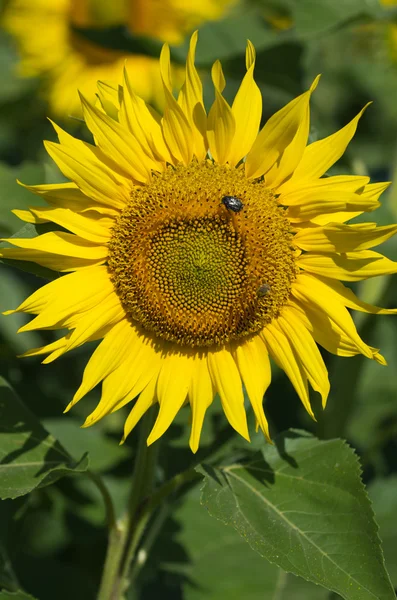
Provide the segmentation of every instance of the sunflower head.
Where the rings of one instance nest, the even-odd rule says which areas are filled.
[[[149,185],[134,190],[126,207],[117,220],[109,246],[109,269],[114,286],[128,315],[160,338],[184,346],[194,348],[212,346],[244,338],[259,331],[276,317],[288,299],[296,271],[290,226],[285,211],[262,182],[253,183],[246,179],[243,167],[234,169],[205,160],[188,165],[168,166],[161,175],[155,175]],[[241,206],[237,214],[222,202],[222,198],[230,198],[228,191],[234,194]],[[264,285],[269,286],[269,293],[261,293]]]
[[[194,63],[197,34],[193,34],[186,63],[185,82],[174,97],[168,46],[164,47],[159,61],[165,108],[161,116],[138,96],[126,69],[121,87],[108,88],[106,98],[99,84],[101,106],[94,106],[82,96],[82,113],[96,143],[90,144],[77,140],[58,127],[59,144],[46,142],[47,151],[70,181],[62,184],[30,186],[31,191],[47,198],[48,207],[15,212],[27,222],[51,222],[64,228],[32,239],[9,239],[14,248],[0,250],[3,256],[17,260],[30,260],[66,274],[38,290],[15,310],[37,315],[22,330],[46,328],[63,330],[60,337],[47,346],[30,351],[28,355],[46,354],[47,363],[90,340],[101,340],[86,367],[81,385],[67,409],[102,381],[102,394],[99,404],[86,420],[85,427],[129,403],[133,403],[125,424],[124,439],[151,405],[159,404],[158,417],[147,441],[151,444],[165,432],[182,406],[188,402],[192,412],[190,447],[196,452],[205,413],[217,393],[229,423],[249,440],[244,397],[249,398],[258,426],[270,438],[262,401],[271,379],[270,356],[286,373],[306,409],[313,417],[308,384],[321,395],[324,407],[329,390],[328,374],[317,345],[344,357],[360,354],[385,365],[383,357],[359,337],[348,309],[379,313],[395,313],[397,309],[383,309],[364,303],[343,283],[396,272],[397,264],[370,249],[396,234],[397,225],[377,227],[375,223],[348,222],[353,218],[377,208],[379,196],[388,184],[371,184],[367,176],[327,175],[327,171],[341,156],[355,132],[362,111],[339,131],[308,146],[309,103],[319,79],[261,126],[262,98],[254,79],[255,49],[248,42],[246,54],[246,73],[231,106],[224,97],[225,79],[218,60],[211,69],[216,99],[207,113],[204,105],[202,84]]]

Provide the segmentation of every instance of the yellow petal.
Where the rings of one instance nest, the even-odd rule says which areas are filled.
[[[329,352],[336,355],[346,357],[356,356],[362,352],[357,345],[334,321],[330,322],[325,312],[320,312],[307,304],[301,303],[297,300],[290,300],[288,307],[289,311],[294,311],[305,326],[312,334],[315,341]],[[369,346],[367,350],[371,351]]]
[[[71,306],[75,311],[74,300],[80,294],[89,296],[90,292],[96,293],[96,287],[101,290],[108,280],[110,282],[107,272],[107,267],[102,266],[90,268],[60,277],[41,287],[19,305],[16,309],[8,311],[6,314],[12,314],[18,312],[23,312],[33,314],[38,314],[45,310],[53,302],[60,302],[66,306]],[[56,306],[54,313],[58,314],[62,306]],[[73,290],[73,296],[71,296],[71,290]]]
[[[307,95],[307,101],[303,108],[302,113],[301,120],[295,135],[290,144],[285,149],[280,158],[265,175],[265,180],[268,186],[275,188],[279,186],[284,181],[289,179],[298,165],[302,157],[307,144],[310,127],[310,110],[309,103],[311,95],[317,86],[320,76],[316,77]]]
[[[139,343],[139,338],[136,329],[125,319],[113,326],[108,333],[94,351],[87,364],[84,371],[81,385],[80,386],[66,410],[68,410],[74,405],[100,382],[117,368],[125,359],[125,357],[136,350]]]
[[[30,210],[25,210],[13,209],[11,212],[16,215],[19,219],[25,222],[35,224],[40,224],[48,222],[48,219],[44,218],[40,218]],[[37,207],[40,208],[42,207]]]
[[[240,374],[231,352],[226,349],[222,349],[217,351],[212,351],[208,353],[208,364],[211,377],[215,388],[219,394],[226,417],[233,428],[243,437],[249,441],[249,435],[248,431],[242,386]]]
[[[375,223],[365,223],[349,225],[336,223],[331,223],[323,227],[302,230],[297,233],[294,238],[294,244],[303,250],[317,252],[334,252],[343,253],[358,250],[363,250],[381,244],[397,233],[397,225],[393,225],[377,227]]]
[[[162,124],[163,133],[165,141],[171,153],[178,162],[182,162],[186,165],[191,162],[193,155],[193,138],[189,124],[181,108],[172,94],[172,89],[170,75],[170,59],[169,48],[166,43],[163,47],[160,59],[160,67],[166,104]]]
[[[42,364],[48,364],[52,362],[71,349],[68,344],[74,332],[69,332],[64,339],[64,344],[58,349],[53,352],[42,361]],[[105,326],[95,331],[92,336],[88,337],[85,341],[87,342],[96,341],[103,338],[108,332],[111,326],[106,325]]]
[[[157,383],[157,377],[153,377],[152,379],[140,395],[133,407],[126,420],[124,428],[124,434],[121,443],[124,443],[129,434],[148,409],[156,403],[157,397],[156,393]]]
[[[322,329],[322,339],[329,336],[330,344],[334,344],[335,336],[338,336],[340,329],[351,342],[351,343],[357,347],[358,351],[369,358],[373,358],[373,353],[369,347],[363,342],[358,334],[354,323],[349,313],[343,304],[333,297],[331,297],[329,288],[316,278],[308,274],[301,273],[293,284],[292,295],[304,305],[304,309],[310,320],[318,325],[318,329]]]
[[[123,90],[120,114],[120,123],[127,128],[139,143],[147,155],[158,161],[164,161],[173,162],[163,138],[160,123],[156,120],[144,101],[135,93],[128,75],[127,69],[124,69],[124,75]]]
[[[193,358],[189,355],[175,352],[171,354],[164,359],[157,383],[157,394],[160,407],[156,421],[150,434],[147,441],[148,445],[156,441],[169,427],[185,401],[190,387],[194,363]]]
[[[330,389],[330,385],[327,370],[320,352],[312,336],[301,319],[297,316],[296,312],[290,310],[286,307],[281,316],[277,319],[277,323],[280,328],[288,338],[296,354],[299,358],[308,379],[314,390],[320,393],[322,400],[322,406],[325,407]]]
[[[97,332],[106,327],[110,328],[125,318],[125,312],[117,295],[113,293],[92,308],[81,315],[77,314],[70,317],[67,323],[68,328],[74,328],[66,347],[65,351],[69,351],[83,344],[92,338],[96,338]]]
[[[347,202],[350,198],[353,202],[355,194],[361,195],[370,180],[368,176],[347,176],[340,175],[327,177],[320,179],[295,182],[291,179],[277,190],[280,194],[279,200],[280,204],[288,206],[304,205],[315,200],[327,200],[340,199],[341,193]]]
[[[233,140],[235,133],[235,119],[229,105],[222,95],[222,91],[224,86],[224,78],[220,62],[216,61],[212,68],[212,75],[215,91],[215,100],[209,112],[207,126],[207,135],[209,148],[212,156],[218,164],[225,164],[229,159]]]
[[[300,157],[301,147],[307,126],[308,110],[310,97],[318,82],[317,77],[308,91],[293,100],[269,119],[260,132],[250,151],[247,156],[246,163],[246,174],[248,178],[256,178],[266,174],[280,158],[290,144],[296,139],[293,147]],[[288,170],[295,160],[291,151],[286,156],[287,160],[286,164],[291,165],[286,169]]]
[[[119,86],[114,85],[108,82],[99,81],[97,85],[98,89],[98,97],[101,105],[106,114],[110,116],[113,120],[118,120],[118,116],[120,107],[120,90]]]
[[[254,80],[255,50],[250,41],[247,42],[246,59],[248,65],[247,72],[242,81],[232,105],[232,112],[235,122],[235,133],[233,142],[229,157],[229,163],[233,166],[237,164],[250,150],[257,136],[262,114],[262,95],[257,85]]]
[[[195,52],[197,43],[198,35],[196,30],[191,37],[189,50],[186,63],[186,78],[178,97],[178,103],[181,107],[189,123],[192,130],[194,141],[194,153],[199,161],[205,158],[207,151],[206,128],[207,119],[203,99],[203,90],[202,83],[194,64],[195,58]]]
[[[189,442],[190,447],[193,453],[197,452],[199,445],[200,437],[206,411],[212,402],[214,397],[214,392],[208,367],[206,355],[197,354],[194,358],[194,365],[189,392],[189,397],[192,413],[192,419],[191,432]]]
[[[172,88],[171,69],[170,50],[168,44],[164,44],[161,51],[160,56],[160,69],[163,86],[172,94]]]
[[[150,179],[151,169],[157,169],[157,163],[145,153],[143,151],[135,137],[128,131],[110,117],[93,106],[80,94],[85,122],[95,138],[96,144],[104,153],[108,158],[116,163],[126,176],[131,176],[136,182],[145,183]]]
[[[251,66],[255,64],[256,57],[256,53],[255,48],[251,41],[247,40],[246,52],[245,54],[246,64],[246,68],[247,72],[249,70]]]
[[[318,223],[317,217],[321,216],[321,223],[327,223],[335,220],[334,214],[341,211],[352,212],[359,214],[362,212],[371,212],[379,207],[379,203],[373,201],[362,194],[341,194],[329,194],[323,199],[319,199],[308,200],[306,203],[299,206],[289,206],[287,215],[291,222],[298,224],[307,221],[312,221]]]
[[[381,182],[383,183],[368,184],[360,194],[361,199],[372,203],[372,209],[370,206],[370,210],[374,210],[380,206],[378,200],[381,194],[390,186],[390,182]],[[332,222],[339,222],[343,223],[361,214],[366,208],[360,211],[355,211],[350,208],[341,212],[332,213]],[[330,220],[329,214],[319,214],[311,219],[313,223],[320,225],[326,225]]]
[[[368,103],[350,123],[335,133],[321,140],[314,142],[307,147],[299,164],[294,173],[293,179],[305,179],[321,177],[344,153],[348,145],[355,134],[359,120],[366,109],[372,103]]]
[[[32,238],[11,238],[4,240],[19,248],[4,248],[0,249],[0,256],[16,260],[20,260],[33,261],[41,265],[57,271],[68,271],[104,263],[107,258],[108,251],[106,246],[91,243],[72,234],[60,232],[51,232]]]
[[[397,263],[376,252],[369,250],[354,252],[347,252],[343,254],[327,253],[322,254],[311,252],[301,254],[297,260],[297,265],[301,268],[308,272],[334,279],[345,281],[357,281],[371,277],[382,275],[392,274],[397,272]]]
[[[242,344],[239,344],[236,349],[236,361],[249,398],[255,414],[256,420],[269,442],[270,438],[268,423],[263,410],[263,398],[271,381],[271,368],[267,348],[259,336],[255,336]]]
[[[54,206],[61,208],[67,208],[76,212],[94,211],[104,215],[115,216],[119,214],[119,211],[111,207],[112,203],[111,197],[106,204],[101,204],[89,197],[84,195],[75,183],[51,184],[38,185],[34,186],[25,185],[18,181],[20,185],[45,199],[45,201]]]
[[[65,176],[76,184],[84,194],[103,205],[121,209],[127,204],[132,185],[130,181],[109,167],[100,160],[99,149],[79,141],[78,148],[71,147],[50,142],[43,142],[48,153],[58,166]]]
[[[66,340],[67,336],[62,336],[62,337],[51,343],[41,347],[28,350],[19,357],[24,357],[38,356],[43,354],[52,353],[59,350],[59,349],[63,349],[66,344]]]
[[[136,397],[149,385],[153,378],[157,378],[161,368],[161,365],[164,359],[160,352],[156,350],[151,343],[145,343],[145,339],[141,338],[138,343],[124,359],[118,367],[105,377],[103,382],[101,399],[94,411],[88,416],[84,426],[90,426],[108,414],[117,411]]]
[[[40,208],[31,208],[32,215],[38,219],[38,222],[49,221],[58,224],[73,233],[88,241],[100,244],[106,244],[111,236],[111,229],[114,224],[114,219],[110,219],[104,218],[96,212],[91,211],[84,214],[79,214],[67,208]]]
[[[28,331],[36,329],[50,329],[66,325],[74,315],[78,315],[90,310],[101,302],[115,292],[106,267],[92,267],[59,278],[42,287],[20,305],[14,312],[26,312],[39,315],[24,326],[19,331]]]
[[[274,323],[270,323],[262,330],[261,335],[267,346],[269,352],[279,367],[284,370],[290,380],[303,404],[309,414],[314,420],[314,414],[311,408],[308,389],[307,377],[299,356],[296,355],[290,342],[281,329]]]
[[[397,308],[391,309],[382,308],[365,302],[359,299],[350,288],[343,285],[340,281],[328,279],[324,277],[316,276],[318,280],[328,287],[330,294],[335,294],[337,298],[337,301],[341,301],[346,307],[363,312],[374,314],[397,314]]]

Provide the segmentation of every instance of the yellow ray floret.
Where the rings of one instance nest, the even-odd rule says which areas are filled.
[[[271,117],[261,130],[262,98],[254,79],[255,49],[249,41],[246,48],[246,73],[232,103],[225,100],[226,81],[219,60],[212,67],[215,101],[206,113],[202,84],[194,62],[198,34],[192,35],[183,83],[174,97],[169,47],[165,45],[159,61],[165,108],[161,116],[140,97],[128,71],[115,84],[99,83],[100,104],[95,106],[82,95],[82,111],[94,143],[79,141],[55,125],[60,144],[46,143],[47,150],[70,182],[26,187],[47,201],[48,206],[13,211],[27,224],[53,224],[54,230],[32,238],[8,238],[0,256],[10,259],[32,261],[64,274],[35,292],[17,308],[6,312],[26,312],[35,317],[20,330],[60,329],[61,337],[49,345],[26,352],[26,356],[47,355],[43,362],[48,363],[88,341],[100,340],[85,368],[81,384],[66,410],[70,409],[97,385],[102,385],[101,400],[84,422],[84,428],[131,403],[123,434],[124,441],[146,411],[157,405],[157,418],[148,438],[149,445],[165,434],[177,414],[187,403],[191,410],[190,448],[196,453],[207,410],[217,395],[228,422],[243,438],[251,439],[246,414],[250,403],[257,427],[271,441],[262,400],[271,382],[271,359],[285,372],[307,412],[314,418],[309,388],[318,393],[325,408],[330,387],[327,370],[318,346],[344,358],[360,354],[385,366],[384,357],[360,338],[349,309],[375,314],[395,314],[397,309],[373,306],[360,300],[345,283],[397,272],[396,263],[372,249],[397,234],[397,224],[378,227],[375,222],[348,222],[366,212],[374,212],[388,183],[371,184],[368,176],[326,175],[352,139],[364,109],[341,130],[309,145],[310,99],[318,84],[317,77],[309,89]]]

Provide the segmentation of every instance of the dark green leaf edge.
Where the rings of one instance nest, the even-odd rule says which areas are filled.
[[[354,449],[348,444],[346,440],[339,438],[335,438],[330,440],[317,440],[321,443],[326,444],[333,444],[340,441],[350,452],[355,464],[356,474],[359,480],[358,493],[361,497],[361,500],[368,501],[368,506],[371,511],[375,537],[378,543],[382,564],[389,581],[392,590],[393,586],[387,570],[379,533],[379,526],[376,520],[372,502],[368,495],[362,480],[362,469],[359,458]],[[234,527],[232,520],[224,519],[212,513],[204,501],[203,496],[207,486],[207,477],[214,477],[214,472],[213,465],[204,463],[197,466],[195,470],[204,477],[203,483],[200,489],[201,495],[200,503],[208,512],[213,517],[222,522],[227,526],[232,526],[250,546],[256,552],[271,563],[280,566],[274,561],[270,560],[261,553],[257,546],[240,533],[237,527]],[[275,448],[284,447],[283,439],[290,433],[297,434],[303,438],[316,440],[318,438],[303,430],[292,429],[281,433],[274,438]],[[231,464],[218,467],[220,469],[226,471],[230,470],[234,467],[240,468],[252,462],[256,461],[258,457],[265,458],[265,452],[260,452],[247,453],[248,460],[241,464]],[[298,575],[291,570],[283,569],[286,573],[290,573],[316,585],[320,586],[322,585],[302,575]],[[225,481],[228,485],[226,475],[222,472]],[[338,593],[338,590],[329,590],[334,592]]]

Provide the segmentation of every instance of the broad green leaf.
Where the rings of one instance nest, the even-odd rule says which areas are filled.
[[[27,409],[4,379],[0,377],[0,499],[13,498],[29,493],[32,489],[51,484],[63,475],[86,471],[88,465],[87,455],[77,462],[68,454],[55,438],[48,433],[32,413]]]
[[[0,600],[34,600],[36,599],[32,596],[21,591],[13,592],[9,592],[4,590],[0,592]]]
[[[199,490],[195,487],[174,515],[179,527],[174,540],[181,544],[189,557],[188,563],[184,565],[183,571],[186,577],[183,586],[184,600],[200,600],[206,598],[213,600],[242,600],[257,600],[258,598],[280,600],[327,600],[328,592],[302,579],[286,573],[276,566],[264,560],[248,546],[243,538],[234,530],[211,518],[207,511],[203,511],[199,503]],[[171,570],[177,566],[171,563],[166,566]],[[178,571],[183,566],[178,565]]]
[[[320,441],[302,432],[290,431],[278,439],[277,445],[253,456],[249,461],[216,468],[204,465],[198,469],[206,477],[202,492],[202,503],[213,516],[236,529],[257,552],[286,571],[293,573],[338,593],[347,600],[393,600],[395,596],[385,566],[371,506],[360,478],[360,466],[354,453],[343,440]]]

